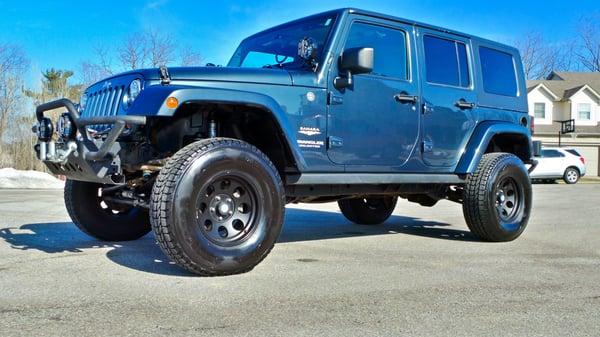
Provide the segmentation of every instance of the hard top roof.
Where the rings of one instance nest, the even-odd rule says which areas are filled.
[[[324,16],[329,14],[334,15],[353,14],[383,19],[416,26],[437,31],[451,34],[477,40],[504,49],[511,50],[514,52],[518,52],[515,48],[511,46],[494,41],[457,31],[413,20],[406,19],[381,13],[364,10],[356,8],[342,8],[319,13],[301,18],[275,26],[252,35],[250,37],[274,30],[278,29],[284,26],[315,17]]]

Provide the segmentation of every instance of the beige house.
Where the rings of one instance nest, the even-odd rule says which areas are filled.
[[[600,171],[600,73],[578,72],[552,72],[545,80],[527,81],[529,109],[529,114],[535,117],[535,139],[540,140],[547,146],[557,146],[560,127],[560,121],[573,119],[575,122],[576,132],[561,136],[561,146],[577,148],[586,159],[586,164],[589,175],[598,176]]]

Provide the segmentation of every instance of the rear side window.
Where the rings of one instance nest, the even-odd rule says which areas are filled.
[[[464,88],[469,87],[470,83],[467,52],[465,44],[460,42],[427,35],[424,38],[425,65],[427,82],[435,84],[450,85]]]
[[[380,76],[397,78],[405,80],[408,79],[408,66],[407,57],[406,36],[404,32],[399,30],[362,23],[354,23],[351,28],[348,38],[344,49],[369,47],[374,49],[374,68],[371,74]]]
[[[581,155],[577,150],[573,149],[567,149],[564,151],[566,151],[576,156],[581,156]]]
[[[517,97],[517,84],[515,68],[512,54],[485,47],[479,47],[479,53],[480,57],[484,91],[487,93],[506,96]]]

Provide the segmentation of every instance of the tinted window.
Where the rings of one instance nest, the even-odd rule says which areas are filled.
[[[484,91],[488,93],[507,96],[517,96],[517,84],[513,59],[512,55],[507,53],[485,47],[480,47],[479,50],[482,72]]]
[[[425,36],[424,41],[426,76],[428,82],[431,83],[465,87],[469,87],[470,83],[467,54],[465,44],[455,41],[429,36]]]
[[[553,158],[564,157],[564,155],[558,151],[556,150],[542,150],[542,157],[549,158]]]
[[[581,156],[579,152],[577,150],[573,149],[566,149],[566,151],[576,156]]]
[[[372,74],[376,75],[403,79],[407,79],[407,58],[406,37],[404,32],[398,30],[372,25],[361,23],[354,23],[351,28],[348,38],[346,42],[345,49],[353,48],[370,47],[374,49],[374,68]]]

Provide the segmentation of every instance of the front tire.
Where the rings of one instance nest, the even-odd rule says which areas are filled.
[[[343,199],[338,201],[338,205],[343,215],[352,222],[362,225],[377,225],[383,223],[390,217],[394,210],[397,203],[397,197],[387,196],[381,196],[377,197],[369,197],[361,198]]]
[[[112,205],[102,200],[102,190],[104,185],[94,183],[70,180],[66,180],[64,194],[65,205],[69,215],[76,226],[85,233],[95,238],[105,241],[126,241],[135,240],[147,234],[151,229],[149,218],[148,211],[142,208],[116,205]]]
[[[277,170],[268,158],[255,147],[236,139],[216,138],[195,142],[178,151],[161,171],[153,188],[151,206],[151,223],[161,250],[178,265],[193,273],[209,276],[235,274],[249,271],[266,257],[273,247],[281,231],[284,218],[285,197],[283,184]]]
[[[485,241],[502,242],[515,240],[523,232],[528,222],[531,210],[532,198],[532,190],[529,175],[522,161],[514,155],[505,153],[490,153],[483,156],[474,174],[468,178],[464,191],[463,204],[463,212],[468,226],[472,233],[480,239]]]
[[[578,169],[573,167],[570,167],[565,170],[565,172],[563,176],[563,180],[568,184],[576,184],[580,178],[580,174]]]

